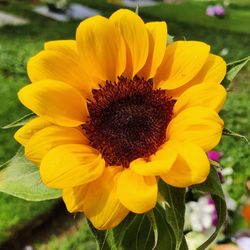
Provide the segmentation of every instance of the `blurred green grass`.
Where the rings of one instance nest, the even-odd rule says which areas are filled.
[[[12,26],[6,26],[0,29],[0,98],[1,102],[0,117],[0,126],[10,123],[28,112],[18,101],[16,93],[23,86],[29,82],[26,72],[26,63],[29,57],[42,49],[44,42],[49,40],[74,38],[74,32],[79,22],[60,23],[40,16],[30,11],[31,5],[24,4],[20,1],[12,0],[10,5],[2,9],[28,18],[33,21],[28,25],[16,27]],[[197,5],[188,3],[184,6],[175,6],[146,8],[140,10],[145,20],[167,20],[169,33],[174,35],[176,39],[199,40],[209,43],[212,47],[212,52],[218,54],[226,47],[229,52],[225,57],[226,61],[242,58],[250,54],[249,20],[250,12],[240,9],[231,9],[228,16],[223,20],[207,18],[204,12],[204,3]],[[33,203],[20,200],[0,193],[0,242],[10,235],[12,230],[18,228],[46,211],[54,205],[52,202]],[[243,71],[236,80],[234,91],[229,94],[227,102],[222,112],[227,127],[237,132],[250,136],[249,114],[250,110],[249,100],[250,96],[249,68]],[[224,152],[223,164],[234,167],[234,184],[230,191],[234,198],[239,199],[245,191],[243,183],[250,174],[248,167],[250,161],[249,156],[249,148],[244,141],[234,138],[225,137],[218,149]],[[1,130],[0,135],[0,164],[12,157],[19,145],[12,139],[15,130]],[[103,9],[103,14],[108,16],[118,6],[104,5],[104,0],[77,0],[81,2]],[[61,249],[75,249],[70,247],[77,242],[83,240],[81,232],[73,237],[66,237]],[[56,249],[58,242],[54,237],[49,249]],[[230,23],[237,21],[238,28]],[[230,17],[230,22],[226,19]]]
[[[48,242],[36,242],[34,245],[36,250],[89,250],[96,250],[96,244],[88,228],[87,224],[85,220],[81,220],[78,227],[71,228],[71,230],[69,230],[63,234],[58,236],[53,235],[49,238]]]
[[[47,201],[37,203],[24,201],[15,197],[11,197],[5,194],[1,193],[0,198],[0,250],[1,248],[1,244],[10,237],[18,230],[20,230],[29,222],[36,218],[40,215],[44,213],[48,213],[52,207],[55,203],[55,201],[51,202]]]

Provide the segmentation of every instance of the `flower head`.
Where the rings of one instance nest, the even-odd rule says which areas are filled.
[[[70,212],[82,211],[98,229],[112,228],[121,222],[129,212],[144,213],[155,207],[157,200],[158,187],[157,182],[159,177],[167,183],[176,187],[184,187],[203,182],[209,173],[210,166],[206,153],[219,143],[224,123],[218,115],[226,97],[226,91],[220,83],[225,76],[226,65],[222,58],[210,53],[210,48],[207,44],[196,41],[178,41],[167,45],[167,27],[165,22],[151,22],[145,24],[139,16],[128,10],[122,9],[117,11],[108,18],[97,16],[86,19],[77,27],[76,40],[51,41],[45,44],[45,49],[30,59],[28,63],[28,73],[32,83],[21,89],[18,95],[22,103],[38,116],[17,131],[15,137],[25,148],[25,156],[39,166],[42,180],[48,187],[63,189],[63,199]]]

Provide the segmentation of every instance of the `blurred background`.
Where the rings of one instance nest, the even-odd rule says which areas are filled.
[[[250,0],[231,0],[217,1],[195,0],[143,0],[139,1],[125,0],[57,0],[0,0],[0,127],[1,127],[30,112],[19,103],[16,92],[29,81],[26,71],[27,60],[42,49],[44,41],[63,39],[74,39],[76,28],[80,21],[86,17],[99,14],[108,16],[114,11],[122,6],[134,10],[139,5],[139,12],[144,21],[163,20],[167,22],[169,34],[173,36],[175,40],[200,40],[210,44],[213,53],[221,55],[228,62],[250,56]],[[24,249],[29,250],[80,249],[87,250],[96,249],[95,243],[87,228],[83,216],[69,214],[60,200],[41,202],[29,202],[0,193],[0,249]],[[250,160],[249,147],[243,139],[224,136],[221,143],[209,157],[224,166],[221,172],[224,190],[227,198],[229,213],[228,223],[217,240],[220,244],[232,242],[238,245],[238,249],[249,250],[250,233],[249,229],[250,215],[249,181],[250,173]],[[225,126],[233,131],[250,137],[250,66],[248,63],[234,81],[221,115],[225,121]],[[207,233],[214,229],[216,222],[216,215],[209,196],[187,200],[187,221],[186,230],[189,240],[190,249],[194,250],[198,241],[202,241]],[[0,130],[0,165],[14,155],[19,146],[13,139],[14,129]]]

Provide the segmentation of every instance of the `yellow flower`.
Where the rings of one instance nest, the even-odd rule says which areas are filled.
[[[184,187],[203,182],[209,173],[210,166],[206,153],[219,143],[224,123],[217,114],[225,101],[226,91],[220,83],[226,74],[226,65],[222,58],[210,53],[209,45],[196,41],[178,41],[167,45],[167,27],[165,22],[151,22],[145,24],[139,16],[128,10],[122,9],[115,12],[109,19],[99,16],[92,17],[83,21],[77,29],[76,40],[64,40],[48,42],[43,50],[28,61],[28,74],[32,83],[22,88],[18,94],[19,98],[24,105],[38,115],[19,130],[14,136],[25,148],[25,156],[39,166],[42,180],[48,187],[63,189],[63,198],[69,212],[83,211],[97,229],[106,229],[114,227],[120,223],[130,211],[143,214],[156,206],[158,191],[157,182],[159,178],[167,183],[176,187]]]

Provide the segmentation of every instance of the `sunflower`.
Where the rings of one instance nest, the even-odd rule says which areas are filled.
[[[38,115],[17,131],[14,138],[25,147],[25,156],[39,167],[42,180],[48,187],[62,189],[64,201],[69,212],[83,212],[96,228],[101,229],[113,228],[123,220],[129,212],[144,213],[155,207],[158,194],[158,182],[160,178],[168,184],[177,187],[184,187],[203,182],[209,174],[210,166],[206,153],[215,147],[220,142],[224,121],[217,115],[226,98],[226,91],[220,83],[226,74],[226,65],[221,57],[211,54],[209,45],[196,41],[177,41],[167,45],[167,26],[165,22],[150,22],[145,24],[139,16],[131,11],[122,9],[113,13],[109,19],[99,16],[89,18],[80,23],[76,32],[76,40],[63,40],[47,42],[44,49],[29,60],[27,67],[28,74],[32,83],[22,88],[18,94],[20,101],[28,108]]]

